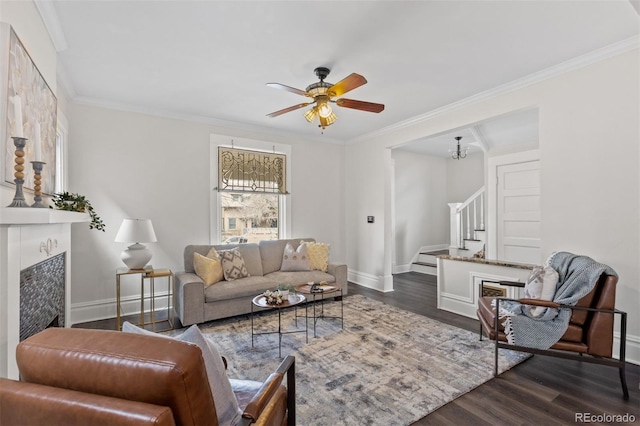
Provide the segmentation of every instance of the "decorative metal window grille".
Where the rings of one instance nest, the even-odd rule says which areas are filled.
[[[506,297],[507,293],[506,289],[487,285],[483,285],[483,292],[481,296],[482,297]]]
[[[218,147],[218,191],[273,193],[286,194],[286,155],[280,154],[223,147]]]

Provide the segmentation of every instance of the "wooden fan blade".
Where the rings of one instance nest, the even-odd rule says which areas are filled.
[[[272,113],[266,115],[269,117],[276,117],[283,114],[302,108],[313,103],[314,102],[311,102],[307,103],[303,103],[292,106]]]
[[[304,96],[309,96],[306,91],[305,91],[288,86],[278,83],[266,83],[266,85],[270,87],[287,91]]]
[[[367,80],[362,76],[356,73],[353,73],[348,76],[334,85],[327,89],[327,94],[332,97],[341,96],[341,95],[350,91],[367,83]]]
[[[384,105],[382,104],[368,102],[356,100],[341,98],[336,101],[337,105],[342,107],[360,110],[369,112],[373,112],[378,113],[384,110]]]

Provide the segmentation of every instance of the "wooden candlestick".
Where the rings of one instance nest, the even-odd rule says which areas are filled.
[[[41,161],[32,161],[34,172],[34,192],[35,196],[34,199],[35,203],[30,206],[37,208],[47,208],[46,204],[42,203],[41,190],[41,174],[43,167],[46,163]]]
[[[16,148],[15,152],[14,181],[16,185],[16,191],[12,203],[7,207],[29,207],[29,205],[26,201],[23,193],[24,175],[24,149],[27,139],[23,137],[12,137]]]

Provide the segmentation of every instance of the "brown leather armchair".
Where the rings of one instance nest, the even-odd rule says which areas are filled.
[[[492,307],[493,297],[479,297],[477,315],[480,321],[480,341],[483,334],[496,342],[495,349],[494,376],[498,375],[498,347],[513,350],[611,366],[618,368],[624,399],[629,399],[625,371],[626,331],[627,313],[615,309],[615,296],[617,276],[602,274],[591,292],[578,301],[576,306],[561,305],[553,302],[534,299],[518,299],[517,301],[526,305],[573,309],[568,329],[556,344],[547,350],[538,349],[508,344],[502,323],[495,313],[501,301],[514,299],[496,297],[496,308]],[[615,313],[620,315],[620,336],[619,359],[612,358],[614,318]],[[524,287],[524,283],[505,281],[495,281],[483,280],[481,286],[487,281],[502,285]],[[480,294],[484,294],[483,289]]]
[[[17,349],[17,358],[21,381],[0,378],[0,425],[142,425],[218,425],[216,411],[201,351],[197,346],[171,339],[165,339],[113,331],[55,328],[49,328],[20,343]],[[255,382],[241,382],[234,391],[243,414],[243,424],[270,425],[295,425],[295,359],[289,355],[261,386],[256,386]],[[283,375],[287,375],[287,387],[283,385]]]

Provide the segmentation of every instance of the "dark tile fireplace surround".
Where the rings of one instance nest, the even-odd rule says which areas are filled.
[[[55,326],[64,327],[65,323],[65,287],[66,253],[61,253],[20,271],[20,341],[25,339],[49,327]]]

